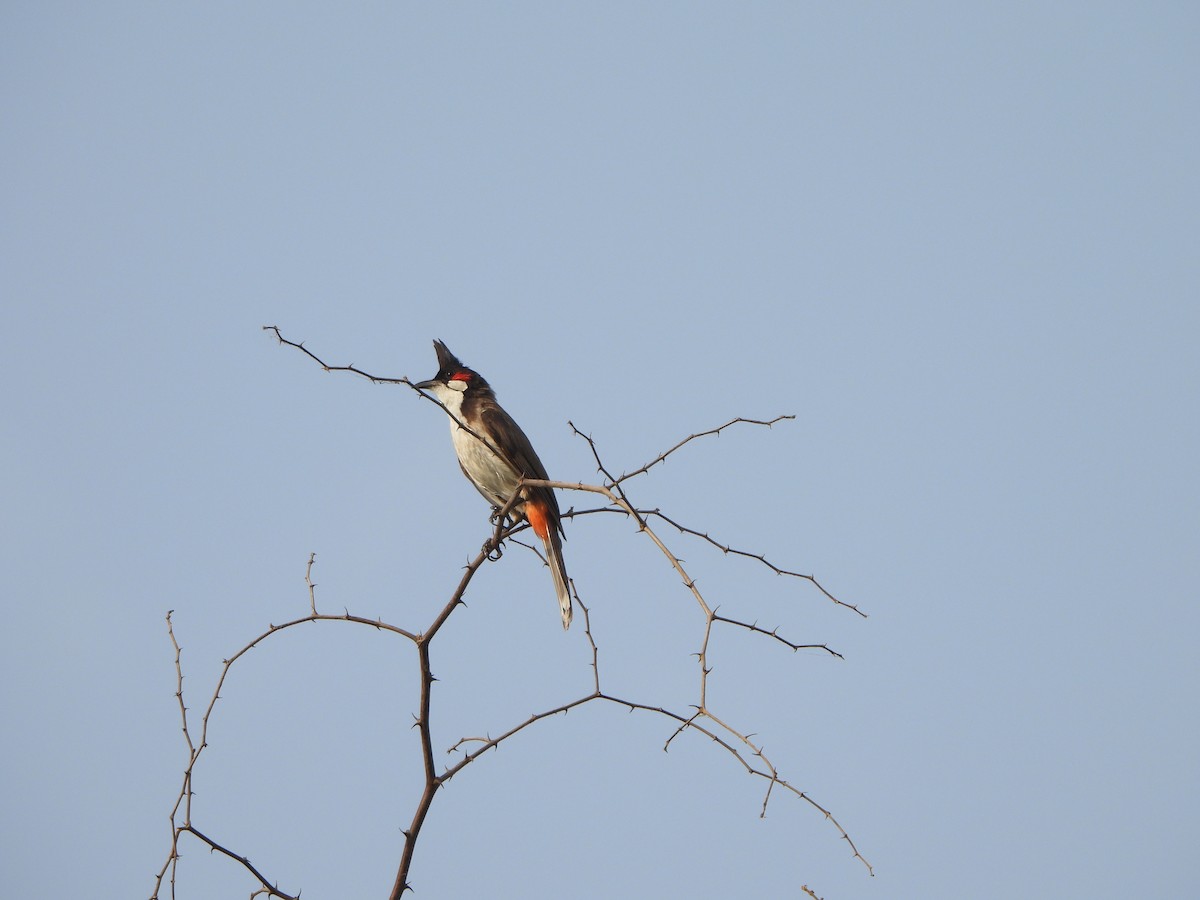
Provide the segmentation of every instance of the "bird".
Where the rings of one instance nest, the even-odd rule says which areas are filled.
[[[550,480],[547,472],[526,434],[499,404],[492,388],[482,375],[462,363],[441,340],[433,340],[439,367],[434,378],[414,385],[419,389],[427,391],[449,411],[452,442],[463,474],[497,511],[508,506],[522,479]],[[572,620],[572,605],[562,551],[561,513],[553,489],[543,486],[524,486],[508,512],[513,521],[526,520],[543,544],[560,608],[563,628],[568,629]]]

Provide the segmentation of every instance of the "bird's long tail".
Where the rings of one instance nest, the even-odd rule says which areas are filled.
[[[572,604],[567,581],[567,575],[562,557],[562,550],[560,537],[557,531],[551,530],[549,534],[549,540],[545,542],[546,549],[552,576],[560,607],[564,630],[569,629],[572,619]]]
[[[556,521],[552,521],[551,517],[541,504],[530,502],[526,508],[526,514],[535,533],[542,539],[560,607],[564,630],[568,629],[572,620],[572,604],[568,586],[568,578],[562,556],[562,547]]]

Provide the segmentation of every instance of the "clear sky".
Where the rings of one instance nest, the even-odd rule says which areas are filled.
[[[3,367],[3,707],[0,896],[146,898],[169,849],[168,819],[185,759],[165,615],[173,608],[191,709],[204,708],[224,659],[267,627],[308,611],[303,567],[314,551],[320,606],[424,629],[487,534],[486,507],[457,471],[442,413],[406,389],[327,372],[260,330],[272,323],[328,360],[388,376],[432,377],[435,336],[490,379],[557,479],[596,481],[591,453],[566,422],[593,436],[612,470],[631,470],[683,437],[735,417],[798,416],[769,430],[743,427],[693,445],[629,486],[634,501],[820,581],[870,618],[839,610],[808,585],[663,529],[712,604],[805,643],[828,643],[844,660],[723,629],[710,647],[712,709],[762,742],[781,774],[835,814],[876,869],[873,879],[816,810],[780,793],[760,821],[761,785],[703,737],[683,734],[665,754],[666,720],[595,705],[544,723],[463,770],[434,804],[411,874],[420,898],[786,897],[807,885],[822,898],[1180,897],[1193,893],[1200,822],[1199,610],[1200,12],[1188,3],[767,3],[224,3],[6,3],[0,14],[0,363]],[[196,772],[194,823],[307,900],[386,897],[417,792],[414,652],[397,636],[328,622],[276,635],[233,667]],[[589,691],[591,652],[581,627],[562,634],[548,573],[516,548],[484,571],[434,647],[436,747],[490,733]],[[592,614],[606,688],[685,713],[696,700],[701,619],[688,592],[629,521],[596,515],[567,523],[566,564]],[[185,839],[179,898],[245,897],[255,887],[242,868]]]

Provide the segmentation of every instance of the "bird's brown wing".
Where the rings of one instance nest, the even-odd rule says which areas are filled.
[[[549,475],[527,436],[507,412],[497,404],[488,403],[479,411],[484,423],[484,432],[497,435],[497,450],[507,463],[522,477],[549,481]],[[553,512],[553,518],[556,526],[561,533],[560,511],[554,491],[546,487],[533,487],[528,489],[532,495],[545,503]]]

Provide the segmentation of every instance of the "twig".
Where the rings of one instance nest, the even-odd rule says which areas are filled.
[[[824,644],[801,644],[795,643],[778,634],[777,629],[768,630],[760,627],[756,624],[733,619],[720,615],[714,611],[712,619],[715,622],[722,622],[747,629],[747,630],[767,636],[783,644],[794,651],[805,649],[820,649],[840,659],[844,659],[843,655]]]
[[[279,343],[299,350],[317,363],[327,372],[349,372],[360,376],[376,384],[403,384],[413,389],[422,397],[438,406],[462,429],[496,453],[499,453],[489,440],[472,429],[439,400],[418,387],[408,377],[384,377],[371,374],[353,365],[335,365],[327,363],[313,353],[301,342],[294,342],[283,337],[278,326],[262,326],[262,330],[273,332]]]
[[[192,826],[184,826],[181,830],[190,833],[209,846],[210,850],[218,852],[240,863],[260,881],[262,888],[254,893],[280,898],[280,900],[299,900],[299,894],[293,895],[278,890],[277,886],[270,884],[262,873],[244,856],[240,855],[216,842]]]
[[[690,442],[706,436],[718,435],[726,429],[735,424],[742,423],[770,427],[783,420],[795,420],[795,415],[778,415],[771,420],[759,420],[737,417],[722,425],[712,429],[690,435],[646,464],[613,480],[614,485],[620,483],[647,472],[655,466],[664,462],[671,455]]]
[[[263,331],[272,331],[280,343],[298,349],[317,363],[327,372],[336,372],[340,371],[353,373],[365,378],[376,384],[405,384],[415,388],[412,382],[406,377],[399,378],[375,376],[360,369],[353,365],[334,365],[325,362],[307,349],[303,342],[294,342],[283,337],[277,326],[262,326]]]
[[[305,580],[308,590],[310,601],[310,607],[313,617],[317,615],[315,592],[315,585],[311,577],[312,568],[315,562],[315,552],[311,553],[305,571]]]
[[[765,555],[737,549],[714,540],[707,532],[702,532],[683,525],[660,511],[660,509],[641,511],[644,516],[653,516],[659,518],[673,526],[682,533],[698,537],[720,550],[727,555],[736,555],[757,560],[778,575],[789,576],[809,581],[827,598],[837,605],[853,611],[862,617],[867,619],[868,615],[856,606],[840,600],[823,587],[813,576],[780,568],[768,560]]]

